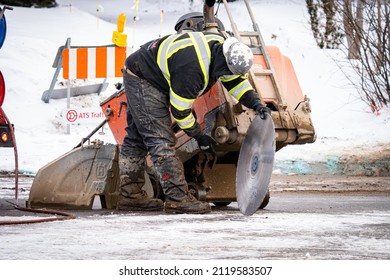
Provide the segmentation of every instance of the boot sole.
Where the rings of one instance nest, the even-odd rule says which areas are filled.
[[[211,209],[199,210],[200,211],[186,210],[175,209],[169,208],[165,208],[165,213],[168,214],[206,214],[211,212]]]
[[[115,210],[122,211],[135,211],[140,212],[157,211],[162,211],[163,209],[163,207],[149,208],[143,208],[131,207],[127,207],[125,208],[118,208]]]

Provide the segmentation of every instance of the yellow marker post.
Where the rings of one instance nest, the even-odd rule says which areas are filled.
[[[101,2],[97,0],[96,3],[96,9],[97,25],[97,29],[99,29],[100,13],[102,13],[104,10],[103,6],[99,3]]]
[[[135,0],[135,5],[134,10],[135,8],[133,20],[134,25],[133,32],[133,40],[131,48],[133,48],[134,47],[135,37],[136,23],[138,15],[138,9],[139,1],[137,0]]]
[[[162,35],[163,20],[164,15],[164,11],[165,10],[161,9],[160,14],[160,32],[159,37],[163,36]]]
[[[127,44],[127,34],[124,34],[124,28],[126,20],[126,17],[124,13],[122,13],[118,16],[117,27],[117,31],[114,31],[112,37],[112,42],[117,46],[121,47],[125,47]]]

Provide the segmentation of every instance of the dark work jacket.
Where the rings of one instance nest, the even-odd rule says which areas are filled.
[[[158,50],[161,44],[168,36],[151,41],[141,46],[140,49],[128,56],[124,65],[140,78],[146,80],[163,93],[169,95],[171,89],[181,97],[188,99],[197,99],[200,90],[204,87],[203,76],[194,47],[192,46],[178,49],[168,60],[171,87],[170,87],[161,70],[157,62],[157,58]],[[208,83],[203,93],[207,92],[222,76],[233,76],[228,67],[223,52],[223,48],[221,42],[225,39],[219,34],[222,40],[210,40],[208,44],[211,54],[211,59],[209,69],[209,76]],[[260,102],[256,92],[250,86],[237,100],[248,108],[252,108],[255,104]],[[179,110],[171,105],[171,111],[174,118],[178,120],[187,118],[192,113],[191,109],[183,110]],[[228,81],[221,82],[228,91],[232,89],[241,82],[247,79],[245,76],[238,76]],[[195,121],[192,126],[182,129],[190,136],[196,136],[200,131],[200,125]],[[179,37],[184,38],[188,37],[186,32]],[[212,33],[203,33],[207,35]]]

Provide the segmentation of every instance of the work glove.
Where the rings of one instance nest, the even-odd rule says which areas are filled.
[[[254,107],[253,108],[257,113],[260,117],[261,119],[265,120],[267,118],[267,114],[271,115],[271,110],[267,107],[260,103],[256,103]]]
[[[207,0],[205,1],[207,5],[207,6],[211,7],[214,6],[214,5],[216,1],[214,0]]]
[[[194,137],[197,142],[200,149],[204,151],[208,151],[212,152],[213,151],[212,148],[213,145],[217,145],[217,143],[212,137],[208,135],[203,131]]]

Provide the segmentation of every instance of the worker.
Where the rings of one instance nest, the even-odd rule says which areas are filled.
[[[124,139],[119,156],[120,178],[120,192],[116,209],[125,210],[151,211],[164,209],[166,213],[209,213],[211,209],[209,203],[197,200],[188,190],[188,185],[185,179],[183,164],[175,155],[176,138],[171,126],[172,122],[171,115],[183,131],[190,137],[196,139],[200,149],[208,150],[216,143],[214,139],[203,132],[191,110],[192,105],[196,98],[206,92],[219,80],[224,86],[241,104],[258,112],[262,118],[266,118],[271,111],[261,103],[257,94],[247,80],[247,74],[253,63],[253,55],[251,49],[233,37],[225,38],[220,34],[201,32],[190,32],[181,34],[175,34],[151,41],[141,46],[139,50],[126,57],[123,78],[127,101],[127,134]],[[145,182],[146,156],[148,152],[165,196],[165,206],[162,200],[150,197],[142,188]]]

